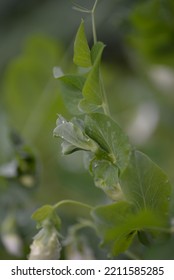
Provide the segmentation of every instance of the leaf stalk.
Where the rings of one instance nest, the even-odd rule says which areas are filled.
[[[91,205],[83,203],[78,201],[70,200],[64,200],[60,201],[53,206],[54,208],[55,209],[56,209],[63,205],[68,204],[73,204],[83,207],[88,208],[90,210],[94,209],[93,208]]]

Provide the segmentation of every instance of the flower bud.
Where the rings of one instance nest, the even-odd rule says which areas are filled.
[[[58,233],[54,227],[52,226],[44,226],[35,236],[33,242],[30,246],[30,253],[28,259],[31,260],[56,260],[60,258],[61,245],[58,238]]]

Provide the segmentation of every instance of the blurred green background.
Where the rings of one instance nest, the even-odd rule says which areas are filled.
[[[72,9],[73,3],[69,0],[0,0],[0,237],[0,259],[25,259],[33,236],[36,232],[34,223],[30,218],[33,211],[38,207],[44,204],[54,203],[63,199],[72,199],[95,205],[107,202],[103,193],[95,187],[90,176],[83,167],[83,158],[81,152],[65,157],[61,155],[59,140],[53,138],[52,134],[58,114],[63,114],[67,119],[71,117],[63,101],[58,83],[53,76],[53,67],[58,66],[66,73],[71,73],[75,69],[72,62],[73,48],[73,41],[81,18],[85,18],[85,25],[90,44],[92,43],[91,20],[89,14],[82,14]],[[174,183],[174,95],[173,91],[174,85],[174,0],[99,0],[96,13],[97,38],[106,44],[103,59],[102,71],[112,115],[128,135],[132,143],[147,154],[160,166],[165,170],[172,184]],[[67,206],[61,209],[60,214],[62,218],[66,233],[68,225],[76,221],[79,216],[86,217],[86,212],[76,207]],[[93,241],[91,255],[95,258],[106,258],[106,254],[99,252],[95,244],[99,241],[93,237]],[[94,0],[76,0],[75,2],[89,8],[93,6]],[[65,258],[73,258],[71,250],[65,254]],[[84,254],[89,248],[86,244],[82,253]],[[144,252],[144,258],[149,257],[149,252]],[[159,257],[159,253],[154,250],[155,258]],[[166,258],[171,258],[166,248]]]

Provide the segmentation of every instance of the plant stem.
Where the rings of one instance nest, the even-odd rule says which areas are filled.
[[[78,205],[82,207],[85,207],[91,210],[93,209],[93,207],[89,205],[78,201],[70,200],[64,200],[60,201],[53,206],[54,208],[55,209],[56,209],[63,205],[68,204],[73,204]]]
[[[91,11],[92,23],[92,28],[93,36],[94,44],[97,43],[96,27],[95,24],[95,18],[94,13],[95,15],[95,10],[98,0],[96,0],[93,7]]]
[[[83,221],[77,224],[73,225],[70,229],[70,233],[73,234],[74,234],[78,231],[86,227],[89,227],[95,230],[96,230],[95,226],[94,225],[91,221],[85,221],[87,220]]]

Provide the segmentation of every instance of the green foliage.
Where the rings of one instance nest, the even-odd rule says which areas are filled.
[[[121,188],[127,201],[122,201],[106,206],[97,207],[92,214],[95,220],[99,234],[103,240],[103,245],[107,245],[114,256],[125,251],[131,243],[135,235],[138,233],[141,242],[147,245],[147,240],[144,240],[142,231],[145,233],[150,231],[154,233],[154,228],[156,232],[162,227],[167,227],[169,218],[168,214],[171,191],[171,187],[166,176],[163,171],[146,156],[140,152],[136,151],[132,154],[132,157],[125,171],[121,177]]]
[[[59,79],[61,83],[62,87],[62,93],[67,106],[71,113],[78,114],[83,112],[87,112],[89,113],[96,110],[101,108],[103,106],[102,91],[102,87],[100,79],[100,62],[102,54],[104,48],[104,44],[98,41],[93,47],[89,54],[91,58],[92,64],[89,71],[88,71],[87,75],[69,75],[61,76]],[[75,45],[74,50],[74,60],[78,61],[78,59],[85,58],[87,55],[80,52],[80,57],[76,58],[76,47],[80,44],[85,44],[86,40],[84,36],[79,38],[78,34],[78,39]],[[82,63],[76,64],[82,67]]]
[[[122,191],[120,187],[118,173],[119,173],[118,170],[117,166],[110,161],[105,159],[97,159],[97,156],[91,161],[90,166],[90,171],[94,179],[94,182],[96,186],[100,188],[113,200],[119,200],[123,195]]]
[[[140,247],[143,246],[152,246],[156,243],[168,237],[172,231],[170,224],[170,203],[172,188],[165,173],[144,154],[136,150],[130,143],[128,138],[116,122],[111,118],[104,87],[101,70],[101,60],[104,48],[104,44],[96,41],[94,14],[94,10],[97,2],[96,0],[92,11],[91,9],[94,44],[90,50],[85,32],[84,21],[82,20],[75,39],[73,60],[78,68],[77,74],[62,75],[58,78],[63,97],[67,107],[72,115],[76,116],[69,120],[59,115],[53,135],[61,139],[62,154],[68,155],[78,151],[82,151],[86,157],[86,165],[94,180],[94,184],[106,194],[108,201],[108,205],[97,206],[93,207],[83,203],[70,200],[61,201],[53,206],[46,205],[37,210],[32,217],[41,229],[35,238],[31,248],[30,258],[40,258],[42,253],[44,259],[46,255],[45,244],[48,239],[53,239],[49,246],[49,259],[60,255],[60,246],[55,229],[59,232],[61,228],[61,224],[59,216],[57,216],[56,211],[62,204],[71,203],[87,208],[89,212],[91,220],[85,220],[75,225],[71,238],[76,238],[76,233],[84,227],[89,226],[95,229],[102,241],[101,246],[107,248],[108,254],[113,257],[125,252],[133,245],[134,238],[137,237],[136,241],[141,243]],[[40,252],[39,257],[36,253],[35,246],[39,248]],[[57,249],[53,250],[54,244]]]
[[[114,0],[102,2],[99,24],[109,16],[112,28],[107,21],[102,27],[102,37],[110,44],[101,69],[101,60],[105,46],[102,42],[97,42],[94,14],[97,0],[91,10],[77,5],[75,10],[91,14],[94,44],[88,43],[83,19],[81,22],[75,38],[73,59],[75,68],[68,61],[69,53],[63,54],[59,43],[49,38],[38,35],[32,36],[26,43],[21,53],[5,67],[5,78],[2,90],[0,127],[1,131],[0,148],[0,258],[7,257],[37,259],[80,258],[105,258],[104,251],[97,248],[98,236],[101,240],[101,247],[105,249],[109,257],[126,258],[132,256],[143,259],[173,259],[172,249],[174,244],[173,235],[174,231],[173,222],[174,209],[173,205],[174,197],[172,188],[165,173],[144,154],[136,150],[130,142],[138,143],[140,149],[145,151],[161,163],[172,180],[173,174],[172,149],[173,141],[173,73],[171,68],[164,68],[164,64],[173,65],[173,22],[174,6],[172,0],[118,1],[116,6]],[[147,125],[149,120],[153,119],[153,115],[157,119],[147,146],[143,146],[148,139],[142,141],[144,125],[132,133],[132,121],[135,116],[135,122],[143,119]],[[40,231],[34,237],[28,255],[29,243],[34,232],[34,223],[30,220],[31,212],[46,201],[45,205],[34,212],[32,218]],[[18,133],[11,138],[11,130],[8,126],[3,113],[6,108],[10,126],[17,128],[25,142],[17,137]],[[62,24],[54,25],[54,32],[64,38],[63,15]],[[131,142],[115,120],[115,111],[117,121],[124,126],[130,136]],[[12,48],[15,54],[15,44],[11,47],[9,35],[7,38],[7,52]],[[111,108],[108,105],[103,82],[102,73],[104,78]],[[58,138],[64,157],[55,154],[60,152],[56,144]],[[58,119],[53,133],[56,139],[50,138],[58,111]],[[11,37],[11,41],[15,43],[15,39],[20,43],[20,35]],[[84,155],[85,166],[92,178],[82,169]],[[86,201],[94,206],[72,200],[73,198]],[[135,48],[136,53],[130,52],[130,41]],[[60,213],[62,217],[60,220],[58,211],[61,205],[65,208]],[[129,36],[129,42],[124,42],[125,31]],[[56,72],[61,66],[67,74]],[[64,197],[70,198],[51,205]],[[119,71],[119,61],[121,66],[127,71]],[[57,82],[52,75],[52,71],[58,77]],[[144,60],[143,64],[139,59],[139,53]],[[65,239],[60,240],[62,231]],[[74,223],[76,214],[79,219]],[[150,104],[150,113],[146,120],[149,109]],[[12,237],[14,241],[10,247]],[[60,257],[61,246],[63,251]],[[160,67],[153,64],[159,63]],[[95,237],[93,229],[97,233]],[[46,30],[43,26],[44,34]]]
[[[61,89],[61,90],[65,104],[67,108],[70,112],[71,114],[76,115],[81,114],[81,112],[78,107],[78,105],[80,101],[82,98],[82,90],[86,79],[84,76],[80,75],[66,75],[59,78]]]
[[[60,229],[61,221],[60,219],[55,212],[55,210],[53,206],[49,205],[45,205],[35,211],[32,215],[32,219],[36,221],[38,226],[38,228],[42,227],[48,222],[53,224],[58,231]]]
[[[101,57],[104,46],[102,43],[97,43],[96,42],[97,46],[95,49],[95,56],[92,68],[89,73],[85,82],[82,92],[84,99],[81,100],[79,104],[79,108],[84,112],[89,112],[94,111],[101,107],[102,107],[102,90],[100,80],[100,73],[99,69]],[[93,50],[90,52],[94,52]]]
[[[109,254],[115,256],[127,250],[132,243],[134,237],[138,234],[139,239],[144,245],[149,246],[148,234],[152,240],[157,238],[162,228],[167,230],[169,226],[169,204],[171,192],[171,186],[164,172],[144,154],[132,148],[127,137],[118,125],[107,114],[103,104],[107,106],[100,70],[101,55],[103,51],[104,45],[99,42],[95,43],[91,51],[89,50],[86,37],[84,31],[84,23],[82,22],[76,36],[74,54],[74,60],[76,64],[82,67],[90,66],[90,60],[92,64],[91,68],[85,76],[65,76],[60,78],[69,94],[72,94],[69,99],[76,97],[74,104],[85,114],[79,119],[72,119],[69,123],[62,117],[58,118],[57,125],[54,131],[54,135],[63,139],[62,146],[62,150],[63,154],[68,154],[82,149],[88,153],[88,168],[94,179],[95,185],[103,190],[110,199],[117,201],[106,206],[95,207],[92,212],[92,216],[98,233],[102,239],[102,245],[107,247]],[[98,111],[99,107],[104,111],[92,113]],[[83,45],[85,50],[83,54],[82,50]],[[89,53],[91,56],[91,60],[89,58]]]
[[[78,30],[77,33],[74,44],[74,56],[73,60],[76,65],[83,67],[90,67],[91,65],[91,58],[90,51],[86,37],[84,27],[84,21],[82,20]]]
[[[86,116],[84,122],[79,119],[74,119],[70,122],[67,122],[64,118],[60,116],[57,121],[57,126],[54,130],[54,136],[59,137],[63,139],[62,146],[62,150],[63,154],[69,154],[78,150],[90,151],[90,157],[89,168],[92,175],[94,179],[96,186],[102,188],[113,200],[118,199],[121,191],[119,184],[118,174],[121,174],[128,164],[131,151],[131,147],[129,143],[127,138],[116,123],[109,117],[99,113],[94,113]]]
[[[106,206],[97,207],[92,213],[92,214],[97,225],[97,229],[103,240],[102,245],[107,245],[112,254],[116,255],[128,249],[135,235],[138,233],[141,242],[146,245],[150,245],[144,237],[146,237],[145,233],[148,232],[153,233],[156,239],[155,233],[160,232],[160,227],[168,227],[168,217],[169,203],[171,192],[171,186],[168,181],[167,177],[162,170],[141,152],[135,151],[132,155],[131,159],[125,171],[121,177],[121,187],[127,201],[122,201]]]
[[[60,115],[57,121],[57,126],[54,130],[54,136],[62,138],[64,140],[62,144],[62,150],[63,154],[69,154],[77,150],[81,150],[94,151],[98,148],[95,142],[87,136],[83,128],[79,125],[81,125],[79,121],[75,119],[70,122],[67,121],[62,117]]]
[[[123,187],[123,191],[129,201],[136,205],[137,209],[147,209],[152,210],[156,212],[160,215],[161,219],[165,216],[168,216],[170,196],[171,196],[171,186],[165,173],[154,163],[145,155],[141,152],[135,151],[133,154],[129,164],[126,170],[121,178],[121,183]]]
[[[128,139],[119,126],[109,117],[105,115],[99,113],[96,113],[88,115],[85,118],[85,129],[86,133],[100,145],[101,149],[103,149],[108,155],[108,156],[112,162],[113,163],[118,167],[120,172],[124,170],[128,163],[131,151],[131,147],[128,141]]]
[[[153,232],[155,227],[157,231],[159,227],[164,226],[163,222],[160,216],[148,209],[138,210],[136,208],[133,204],[125,201],[121,201],[119,202],[105,206],[97,207],[93,210],[92,215],[95,221],[98,233],[102,239],[102,245],[108,246],[108,251],[110,255],[117,255],[127,250],[131,244],[137,232],[143,230],[143,231],[147,230]]]

